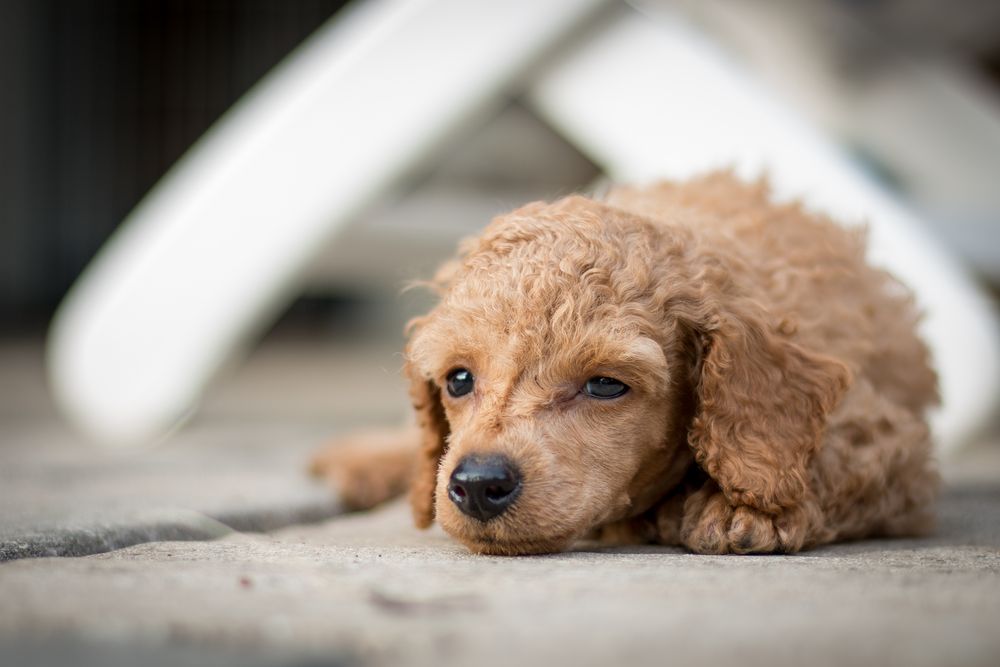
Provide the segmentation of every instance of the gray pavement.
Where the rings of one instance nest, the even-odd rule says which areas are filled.
[[[258,531],[329,518],[343,511],[335,495],[305,474],[309,455],[335,433],[355,427],[403,420],[407,406],[405,392],[393,367],[399,363],[396,341],[346,348],[311,339],[294,339],[261,348],[211,391],[195,419],[159,446],[112,451],[86,443],[58,418],[48,396],[43,378],[41,347],[36,341],[0,343],[0,562],[30,556],[76,556],[105,551],[147,541],[214,538],[233,530]],[[342,391],[344,377],[350,382],[351,392]]]
[[[78,642],[103,659],[114,649],[123,657],[194,652],[201,646],[218,656],[268,655],[277,664],[409,664],[428,665],[605,664],[877,665],[996,665],[1000,652],[1000,488],[953,490],[942,503],[942,524],[937,536],[924,540],[866,541],[781,557],[699,557],[668,548],[603,548],[585,545],[570,553],[544,557],[504,558],[472,556],[436,529],[423,534],[411,527],[405,506],[257,535],[230,535],[208,542],[156,542],[84,558],[20,560],[0,566],[0,633],[44,649],[49,639]]]
[[[585,543],[567,554],[503,559],[471,555],[437,529],[417,532],[400,502],[370,513],[336,516],[340,507],[327,491],[304,478],[301,465],[310,449],[330,432],[359,423],[391,421],[405,412],[405,397],[392,371],[373,375],[365,369],[391,365],[391,351],[349,352],[310,344],[264,348],[210,398],[203,414],[162,448],[116,455],[85,447],[45,408],[30,345],[20,375],[9,371],[19,363],[0,365],[19,387],[0,408],[0,542],[10,560],[0,563],[0,665],[398,665],[640,664],[841,665],[1000,665],[1000,448],[991,437],[943,465],[947,481],[937,533],[921,540],[874,540],[833,546],[793,556],[707,557],[659,547],[607,548]],[[30,558],[36,553],[90,553],[80,557]],[[355,392],[337,394],[346,379]]]
[[[341,505],[331,491],[305,475],[304,463],[313,449],[329,435],[331,429],[253,428],[193,429],[170,446],[139,452],[118,453],[96,450],[71,439],[61,428],[38,429],[0,447],[0,561],[35,556],[76,556],[97,553],[149,541],[217,538],[233,530],[260,531],[328,518],[342,512]]]

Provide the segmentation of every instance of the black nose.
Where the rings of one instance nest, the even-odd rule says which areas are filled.
[[[465,514],[484,522],[503,513],[513,503],[520,491],[521,479],[517,469],[510,460],[502,456],[485,456],[470,455],[461,460],[451,475],[448,490],[450,499]]]

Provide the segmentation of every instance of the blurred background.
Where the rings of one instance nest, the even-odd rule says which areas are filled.
[[[4,102],[0,108],[0,324],[3,335],[40,336],[62,295],[110,233],[158,179],[244,92],[346,3],[338,0],[77,0],[1,0],[0,5],[0,75]],[[958,252],[988,285],[1000,286],[1000,175],[996,170],[1000,141],[1000,4],[986,0],[956,0],[945,7],[932,0],[754,0],[749,2],[691,1],[674,2],[779,96],[823,128],[917,209],[942,243]],[[421,211],[446,191],[489,202],[484,212],[590,185],[599,170],[522,104],[513,90],[508,106],[482,127],[469,128],[467,139],[412,177],[411,189],[422,193]],[[422,234],[373,236],[360,221],[348,234],[365,249],[321,264],[305,298],[287,315],[312,317],[327,309],[331,319],[369,299],[392,297],[402,279],[434,263],[459,234],[476,230],[484,217],[440,221],[432,231],[441,236],[420,266],[400,266],[392,252],[426,237]]]

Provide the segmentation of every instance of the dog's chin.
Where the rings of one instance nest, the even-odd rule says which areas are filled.
[[[536,538],[520,540],[500,540],[488,538],[469,539],[461,536],[454,536],[472,552],[483,555],[508,556],[536,555],[558,553],[564,551],[573,543],[573,537],[543,538]]]
[[[491,530],[488,525],[467,526],[462,522],[459,526],[447,525],[446,521],[443,525],[446,532],[474,553],[486,555],[516,556],[558,553],[567,550],[579,536],[577,532],[550,535],[521,533],[507,525],[503,530]]]
[[[451,506],[443,505],[435,518],[446,533],[476,554],[511,556],[558,553],[567,550],[580,537],[586,533],[589,526],[564,521],[561,525],[550,527],[524,522],[517,509],[484,522],[467,517]]]

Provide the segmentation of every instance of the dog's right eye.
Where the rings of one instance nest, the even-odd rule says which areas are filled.
[[[459,397],[468,394],[473,390],[474,384],[474,377],[470,371],[464,368],[453,369],[446,377],[448,393],[453,397]]]
[[[616,379],[608,377],[599,376],[591,378],[587,381],[584,387],[584,392],[591,397],[601,399],[607,399],[616,398],[625,394],[630,389],[626,384]]]

